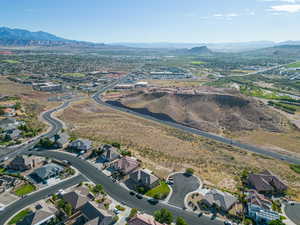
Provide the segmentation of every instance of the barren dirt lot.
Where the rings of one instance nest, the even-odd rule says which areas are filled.
[[[64,121],[73,134],[79,137],[89,138],[97,144],[104,142],[118,141],[126,148],[132,151],[136,157],[142,160],[145,166],[151,169],[160,176],[165,176],[172,171],[178,171],[188,167],[193,167],[198,175],[207,183],[215,186],[233,191],[235,191],[239,180],[238,175],[245,167],[256,171],[266,169],[268,169],[282,178],[291,188],[291,192],[295,193],[300,200],[300,176],[291,170],[288,165],[280,161],[271,159],[253,154],[202,138],[192,135],[184,133],[176,129],[171,128],[105,107],[97,105],[91,100],[83,100],[73,104],[63,112],[61,112],[59,117]]]
[[[25,109],[27,113],[30,113],[32,118],[31,122],[34,127],[38,127],[45,128],[46,126],[45,124],[38,120],[38,118],[41,112],[55,107],[61,104],[62,103],[56,102],[48,102],[47,100],[51,95],[51,94],[44,92],[35,91],[29,86],[24,85],[13,82],[5,78],[0,76],[0,95],[3,95],[20,97],[20,101],[22,105]]]

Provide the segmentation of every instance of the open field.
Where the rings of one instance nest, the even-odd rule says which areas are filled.
[[[300,61],[298,62],[292,63],[288,65],[287,64],[287,68],[296,68],[300,67]]]
[[[239,184],[239,175],[241,171],[247,168],[256,171],[268,169],[279,176],[291,187],[291,191],[296,198],[300,199],[300,175],[293,171],[287,163],[240,150],[232,147],[190,134],[150,121],[145,120],[125,113],[116,111],[106,107],[97,105],[91,100],[83,100],[73,104],[63,112],[60,112],[60,118],[65,122],[72,134],[79,137],[88,138],[94,141],[96,145],[105,142],[110,142],[114,141],[122,143],[122,148],[132,151],[133,155],[139,158],[143,162],[143,166],[153,170],[153,172],[163,178],[173,171],[180,171],[186,168],[191,167],[195,169],[195,173],[201,177],[208,184],[232,191],[236,191],[236,185]]]
[[[20,62],[16,60],[12,60],[6,59],[8,60],[2,60],[2,62],[12,64],[16,64],[20,63]]]
[[[44,129],[46,125],[38,119],[40,113],[44,111],[55,107],[61,104],[57,102],[48,102],[47,100],[52,94],[32,90],[32,88],[28,86],[16,83],[8,80],[4,77],[0,77],[0,95],[16,96],[20,98],[20,103],[24,108],[26,113],[30,118],[29,124],[31,127]]]
[[[84,75],[86,74],[80,73],[65,73],[64,76],[75,77],[81,78],[86,76]]]

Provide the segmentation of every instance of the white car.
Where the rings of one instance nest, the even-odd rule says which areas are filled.
[[[113,211],[115,214],[120,214],[120,211],[119,210],[115,208]]]

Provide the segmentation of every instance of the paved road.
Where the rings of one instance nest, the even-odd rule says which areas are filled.
[[[78,176],[69,179],[51,187],[42,190],[32,194],[24,198],[17,201],[6,207],[4,211],[0,212],[0,223],[1,225],[5,224],[6,221],[16,213],[19,211],[40,200],[46,198],[46,197],[55,193],[59,190],[61,189],[65,189],[86,180],[82,175],[78,175]]]
[[[177,173],[172,176],[175,184],[171,185],[172,189],[173,190],[172,195],[168,202],[171,204],[179,207],[182,208],[184,207],[184,200],[187,194],[197,190],[200,186],[200,184],[198,178],[194,176],[187,176],[182,173]]]
[[[94,94],[93,99],[98,103],[117,110],[128,113],[150,120],[163,124],[182,130],[182,131],[194,134],[210,139],[229,145],[236,147],[252,152],[263,155],[280,160],[286,161],[286,162],[300,165],[300,158],[295,157],[275,152],[265,149],[251,145],[239,142],[232,139],[227,138],[211,133],[207,132],[197,129],[186,126],[185,125],[169,121],[162,120],[148,115],[144,114],[125,108],[112,105],[102,101],[99,95],[95,95]]]
[[[25,143],[20,145],[16,147],[8,147],[4,149],[1,149],[0,154],[1,158],[0,159],[2,159],[6,157],[11,158],[19,154],[32,148],[38,143],[41,138],[45,138],[46,137],[50,138],[52,137],[61,130],[63,126],[61,122],[57,120],[52,118],[51,115],[53,113],[68,107],[70,102],[69,101],[64,103],[60,106],[54,109],[47,111],[42,114],[43,119],[50,125],[51,129],[47,133],[40,136],[36,138],[32,141],[29,143]]]
[[[296,203],[293,205],[289,205],[291,204],[286,205],[285,210],[284,208],[285,213],[289,219],[293,221],[296,224],[300,224],[300,203]]]
[[[220,225],[223,223],[218,220],[212,220],[205,216],[199,217],[193,213],[185,211],[179,208],[168,205],[167,204],[159,203],[155,205],[150,204],[146,199],[138,199],[134,196],[131,196],[128,191],[123,187],[116,183],[113,183],[112,180],[88,162],[86,161],[65,153],[56,151],[42,151],[38,152],[32,152],[30,153],[46,157],[52,157],[61,160],[67,160],[76,168],[90,180],[96,184],[102,184],[109,196],[116,200],[120,202],[125,202],[129,207],[133,208],[137,208],[142,211],[149,214],[153,214],[157,210],[161,208],[167,208],[172,212],[175,217],[181,216],[185,218],[189,225]]]

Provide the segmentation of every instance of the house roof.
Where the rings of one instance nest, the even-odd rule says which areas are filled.
[[[83,146],[87,146],[85,147],[90,148],[92,144],[92,142],[90,140],[86,139],[78,139],[76,140],[71,142],[70,145],[71,147],[75,148],[79,148]]]
[[[61,133],[59,136],[58,140],[56,142],[62,145],[66,144],[69,140],[70,136],[66,133]]]
[[[46,165],[37,169],[34,171],[36,175],[43,179],[45,179],[52,175],[53,174],[57,174],[55,173],[61,172],[63,171],[63,167],[62,167],[58,165],[53,163],[50,163]]]
[[[160,223],[156,221],[155,221],[153,217],[145,214],[138,214],[127,222],[129,223],[127,224],[132,225],[165,225]]]
[[[151,175],[151,171],[147,170],[143,170],[141,169],[136,171],[131,174],[130,173],[130,178],[137,182],[140,182],[144,184],[145,185],[150,185],[156,182],[156,181],[160,179],[152,174]]]
[[[117,148],[116,148],[111,145],[105,144],[101,146],[101,149],[103,152],[101,156],[107,160],[111,161],[112,160],[119,158],[120,156],[119,151],[118,153]]]
[[[84,215],[90,222],[90,225],[92,224],[107,225],[111,223],[112,221],[112,215],[110,214],[106,211],[96,207],[94,204],[88,201],[88,202],[85,203],[81,209],[81,211]]]
[[[233,204],[237,202],[237,198],[234,196],[228,193],[214,189],[212,190],[211,190],[205,194],[204,199],[211,205],[215,204],[219,207],[225,210],[229,210],[232,206]]]
[[[31,164],[32,161],[30,157],[25,155],[18,155],[9,163],[12,164],[18,164],[27,165]]]
[[[75,210],[80,208],[85,205],[88,201],[88,198],[74,191],[70,192],[69,192],[63,195],[63,199],[71,205],[74,210],[75,208]]]
[[[39,225],[45,222],[54,217],[55,217],[55,213],[43,210],[38,210],[32,213],[31,213],[24,218],[21,222],[17,223],[17,225]]]
[[[16,123],[18,121],[14,118],[6,118],[1,120],[0,121],[0,126],[3,126]]]
[[[128,173],[137,168],[139,165],[138,161],[134,158],[126,156],[118,160],[116,164],[118,169],[125,173]]]
[[[247,194],[246,199],[248,203],[257,205],[265,209],[269,209],[272,203],[272,202],[263,195],[259,194],[256,190],[249,190],[248,192],[248,196]]]
[[[248,177],[249,182],[253,185],[256,190],[261,191],[272,191],[279,190],[281,191],[287,189],[287,186],[275,176],[270,173],[271,172],[266,171],[260,174],[250,174]]]

